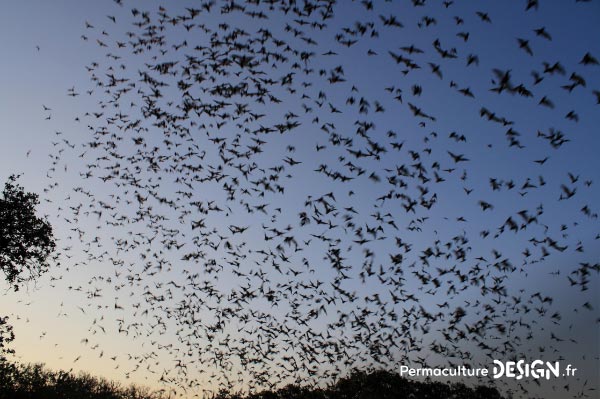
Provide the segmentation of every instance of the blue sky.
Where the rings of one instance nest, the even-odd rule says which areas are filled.
[[[289,315],[295,305],[303,315],[333,297],[326,313],[310,320],[310,331],[330,333],[341,342],[359,342],[348,354],[359,365],[366,349],[349,322],[335,327],[340,314],[372,309],[372,322],[382,321],[381,336],[400,326],[392,314],[411,313],[409,332],[422,346],[403,359],[404,341],[387,360],[375,366],[393,368],[422,356],[438,366],[457,360],[431,353],[431,343],[442,340],[454,308],[468,308],[467,325],[483,317],[486,304],[495,307],[492,325],[529,321],[533,339],[523,328],[508,336],[487,330],[484,342],[492,346],[506,338],[516,345],[514,356],[565,358],[585,373],[572,387],[598,374],[598,311],[581,308],[584,303],[599,304],[597,272],[584,292],[567,280],[580,264],[598,262],[598,220],[580,211],[587,204],[593,214],[598,212],[598,105],[592,91],[600,89],[598,66],[579,63],[586,52],[598,58],[599,3],[546,1],[536,10],[524,11],[526,2],[455,2],[447,8],[437,1],[415,8],[411,2],[377,2],[372,12],[358,2],[336,3],[333,17],[322,30],[298,23],[292,13],[270,12],[268,21],[252,19],[239,13],[198,15],[190,32],[182,24],[163,23],[166,45],[133,55],[128,32],[143,33],[130,9],[148,10],[154,23],[158,21],[159,3],[67,2],[26,2],[7,5],[0,18],[0,42],[7,55],[0,65],[0,108],[4,146],[0,147],[1,178],[21,172],[23,186],[42,195],[41,213],[47,214],[61,243],[62,264],[24,292],[3,296],[15,324],[17,353],[23,361],[44,361],[51,367],[87,370],[108,377],[171,389],[179,384],[160,385],[160,376],[180,383],[194,381],[210,389],[241,371],[240,388],[253,378],[232,349],[228,354],[232,369],[211,364],[224,341],[242,349],[246,338],[273,339],[276,354],[262,366],[273,373],[282,371],[277,361],[286,354],[302,359],[301,346],[286,343],[277,325],[293,329],[291,336],[301,337],[308,327],[296,324]],[[293,72],[292,88],[269,87],[282,102],[260,104],[247,97],[224,99],[206,89],[212,84],[243,81],[250,73],[233,65],[224,69],[230,76],[219,75],[190,88],[190,94],[204,104],[213,102],[246,103],[250,112],[266,115],[258,120],[219,120],[206,114],[184,118],[179,127],[189,129],[190,136],[170,135],[139,114],[144,94],[151,92],[138,73],[144,70],[169,84],[157,104],[163,109],[180,115],[181,90],[176,87],[183,75],[160,75],[148,65],[174,60],[178,74],[191,56],[207,56],[193,46],[211,43],[199,24],[219,33],[223,22],[257,36],[263,27],[287,45],[266,47],[280,51],[286,46],[313,54],[306,63],[290,51],[289,61],[259,66],[265,77],[276,81]],[[486,286],[499,281],[508,289],[503,297],[488,294],[479,283],[465,284],[465,290],[452,294],[449,287],[460,287],[452,273],[438,276],[441,287],[421,283],[420,274],[435,278],[443,268],[474,276],[479,267]],[[257,144],[262,139],[260,154],[225,162],[222,181],[200,181],[184,173],[189,165],[203,166],[200,177],[223,163],[218,146],[241,151]],[[93,79],[108,82],[108,74],[134,81],[137,88],[123,95],[116,108],[109,100],[116,89],[98,87]],[[339,251],[347,268],[340,287],[357,297],[347,304],[331,284],[340,275],[326,258],[332,248]],[[492,70],[510,71],[512,86],[525,86],[533,97],[490,91],[499,79]],[[246,132],[283,122],[290,111],[301,125],[288,132],[257,135]],[[239,311],[211,341],[199,318],[211,324],[231,308]],[[366,25],[365,35],[346,48],[335,37],[358,22]],[[386,276],[406,278],[402,290],[373,276],[360,278],[368,261]],[[264,312],[277,338],[263,332],[247,333],[259,323],[243,316]],[[125,114],[148,130],[142,133],[117,127],[109,118]],[[323,282],[321,303],[316,289],[284,296],[282,287]],[[246,288],[263,293],[239,310],[231,301]],[[490,363],[472,340],[462,340],[459,347],[472,353],[471,362]],[[516,232],[500,229],[509,218],[518,222],[538,212],[536,221]],[[252,191],[254,181],[270,177],[284,192]],[[185,15],[195,2],[164,5],[169,16]],[[450,255],[422,264],[422,253],[448,247]],[[386,148],[378,157],[355,157],[356,151],[368,151],[370,141]],[[560,130],[569,141],[555,149],[543,136]],[[426,180],[396,173],[404,167],[412,174],[419,162],[427,172]],[[390,53],[409,58],[421,67],[407,72]],[[493,123],[479,114],[483,107],[514,124]],[[160,170],[148,169],[148,151],[157,146]],[[286,29],[286,24],[310,34],[317,44],[309,44]],[[342,184],[317,170],[337,171],[354,179]],[[270,236],[288,227],[298,246]],[[392,304],[392,295],[416,295],[418,303]],[[414,214],[403,206],[420,195],[434,206],[416,205]],[[544,73],[544,63],[563,65],[565,75]],[[221,207],[224,211],[201,214],[196,201]],[[382,25],[381,16],[396,15],[403,28]],[[509,273],[496,269],[493,262],[506,259],[516,268]],[[430,313],[447,313],[433,324],[427,323],[419,306]],[[135,221],[139,194],[149,215]],[[269,289],[281,292],[277,307],[266,299]],[[194,224],[204,219],[207,241],[202,241]],[[346,80],[333,85],[329,79],[336,67]],[[225,186],[240,182],[234,198],[228,200]],[[436,119],[420,118],[411,112],[409,103]],[[394,271],[391,255],[402,254],[401,271]],[[205,261],[185,261],[185,255],[204,252]],[[365,137],[359,134],[357,122],[373,124]],[[256,165],[246,179],[236,164]],[[565,91],[574,74],[586,83]],[[528,40],[533,56],[519,47],[518,39]],[[392,189],[407,196],[381,201]],[[523,148],[509,145],[509,127]],[[407,187],[390,185],[390,176],[406,181]],[[554,298],[551,304],[536,302],[537,294]],[[167,245],[171,230],[181,249]],[[476,54],[480,63],[466,66],[469,54]],[[551,248],[548,239],[568,248],[563,252]],[[467,248],[464,263],[452,250]],[[133,139],[141,137],[148,146],[142,152]],[[562,201],[563,185],[576,194]],[[450,154],[464,154],[468,161],[454,162]],[[379,224],[383,230],[370,237],[366,231]],[[232,234],[231,226],[248,227],[242,234]],[[442,77],[433,74],[429,63],[439,65]],[[116,170],[119,178],[102,181],[102,177]],[[531,301],[528,312],[513,300]],[[352,145],[334,145],[336,137],[351,141]],[[476,12],[488,13],[492,23],[483,22]],[[552,40],[534,34],[543,26]],[[359,100],[369,102],[368,112],[360,112]],[[188,148],[198,152],[194,157],[180,158]],[[300,223],[302,211],[312,220],[308,226]],[[371,241],[358,243],[357,228]],[[554,108],[538,105],[544,97],[552,101]],[[121,214],[128,219],[125,225],[113,226]],[[440,55],[456,47],[456,59]],[[323,205],[323,200],[337,209],[329,215]],[[482,210],[479,200],[494,205],[492,210]],[[217,294],[200,288],[208,280]],[[533,70],[545,79],[534,86]],[[469,88],[475,98],[461,95],[458,90]],[[341,366],[323,364],[319,373]],[[411,247],[410,251],[397,247],[398,239]],[[176,364],[188,361],[188,375]],[[171,200],[177,207],[161,204],[158,198]],[[500,190],[492,189],[490,178],[500,183]],[[411,44],[425,53],[408,53]],[[572,110],[579,121],[564,118]],[[381,297],[382,306],[372,300],[374,293]],[[319,209],[326,224],[317,224]],[[151,298],[167,294],[163,303]],[[128,175],[141,182],[135,188]],[[422,18],[435,18],[428,27]],[[211,272],[210,258],[219,272]],[[282,262],[280,273],[272,262]],[[456,35],[468,32],[468,41]]]

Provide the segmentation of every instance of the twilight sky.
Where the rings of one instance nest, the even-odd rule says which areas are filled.
[[[546,1],[526,10],[528,2],[402,1],[341,2],[311,1],[295,8],[250,1],[226,13],[229,2],[177,2],[123,2],[32,1],[7,3],[0,14],[0,43],[5,55],[0,65],[1,181],[16,172],[26,189],[41,194],[40,214],[48,215],[59,241],[59,265],[18,294],[5,289],[0,310],[15,324],[17,358],[175,391],[187,398],[225,385],[244,389],[322,377],[324,381],[357,366],[397,369],[403,364],[445,367],[461,363],[491,368],[491,359],[539,359],[577,365],[581,375],[543,382],[493,380],[498,387],[524,396],[569,397],[597,391],[599,367],[598,292],[599,114],[600,5],[596,2]]]

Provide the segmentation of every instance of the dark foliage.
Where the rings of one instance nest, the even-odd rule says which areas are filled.
[[[8,317],[0,317],[0,365],[6,360],[5,355],[14,353],[14,350],[7,348],[7,345],[14,340],[14,335],[13,331],[12,326],[8,324]]]
[[[85,399],[161,399],[166,397],[159,392],[153,392],[146,388],[132,385],[127,388],[116,382],[96,377],[83,373],[78,375],[64,371],[49,371],[40,364],[21,365],[8,362],[0,363],[0,399]]]
[[[275,391],[267,391],[249,395],[234,394],[223,391],[218,394],[216,399],[390,399],[395,398],[436,399],[502,399],[501,395],[495,388],[480,386],[472,388],[460,383],[451,384],[438,382],[425,382],[409,380],[396,373],[381,370],[370,373],[355,371],[349,376],[340,380],[330,387],[322,389],[317,388],[313,389],[291,385]]]
[[[37,194],[25,192],[23,188],[16,183],[17,176],[12,175],[6,183],[0,201],[0,269],[4,274],[7,282],[13,286],[14,290],[18,290],[20,284],[35,279],[48,269],[48,258],[55,248],[51,225],[45,220],[36,216],[35,208],[39,203]]]
[[[385,371],[378,371],[370,373],[356,371],[347,377],[340,380],[328,388],[310,388],[290,385],[275,391],[266,391],[246,395],[221,391],[213,399],[383,399],[390,398],[447,399],[503,399],[495,388],[480,386],[471,388],[460,383],[450,384],[438,382],[430,382],[412,381],[401,377],[396,373]],[[10,398],[47,399],[162,399],[167,397],[162,393],[133,385],[125,387],[118,383],[83,373],[76,375],[70,372],[60,371],[49,371],[39,364],[20,365],[8,362],[0,363],[0,399]]]

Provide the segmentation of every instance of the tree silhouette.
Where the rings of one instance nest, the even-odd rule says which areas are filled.
[[[35,209],[39,202],[37,194],[25,192],[23,188],[15,182],[19,176],[11,175],[5,185],[0,202],[0,270],[4,273],[6,281],[17,291],[22,283],[34,280],[48,269],[48,256],[56,249],[51,225],[46,220],[36,216]]]
[[[267,391],[251,394],[234,393],[223,390],[218,393],[214,399],[385,399],[408,398],[431,399],[502,399],[503,397],[496,388],[482,385],[469,387],[461,383],[445,383],[445,382],[409,380],[392,371],[380,370],[369,372],[354,369],[348,376],[340,379],[330,386],[325,388],[312,388],[290,385],[274,391]]]
[[[7,348],[7,345],[14,340],[14,335],[12,327],[8,322],[8,317],[0,317],[0,364],[7,360],[6,359],[5,355],[8,354],[14,353],[14,350]]]
[[[36,216],[35,209],[39,202],[37,194],[25,192],[23,188],[15,182],[19,176],[11,175],[5,185],[0,202],[0,269],[4,274],[6,280],[16,292],[21,284],[35,279],[48,269],[48,257],[54,251],[55,245],[51,225],[45,220]],[[13,353],[6,347],[14,338],[12,326],[8,324],[8,317],[0,317],[0,363],[4,362],[6,354]]]
[[[116,382],[82,372],[75,374],[69,371],[54,371],[46,369],[42,364],[21,364],[10,362],[0,363],[0,399],[115,399],[167,399],[166,395],[159,391],[153,391],[146,387],[134,385],[126,386]]]

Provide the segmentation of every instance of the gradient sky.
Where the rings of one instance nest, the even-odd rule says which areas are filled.
[[[279,90],[280,104],[250,104],[253,112],[266,114],[259,124],[274,124],[292,111],[303,124],[285,135],[269,134],[264,152],[252,159],[262,168],[279,166],[287,155],[303,163],[287,167],[280,182],[286,192],[248,200],[253,205],[268,201],[268,215],[246,212],[238,201],[228,201],[219,184],[210,183],[194,185],[194,199],[215,201],[230,213],[206,217],[209,226],[229,235],[229,225],[250,226],[247,232],[230,240],[247,258],[242,270],[250,271],[261,258],[255,251],[276,246],[264,240],[263,225],[292,228],[299,242],[323,233],[321,226],[298,227],[298,214],[308,199],[334,192],[338,209],[354,207],[357,225],[375,225],[374,212],[390,213],[399,230],[368,246],[375,254],[375,268],[390,268],[388,253],[396,251],[394,235],[413,246],[402,265],[418,261],[420,253],[439,239],[442,244],[462,234],[469,238],[468,270],[479,256],[489,259],[496,248],[518,268],[504,280],[510,295],[530,299],[536,292],[553,297],[547,316],[537,319],[532,340],[520,346],[525,357],[553,360],[559,357],[578,366],[583,376],[577,380],[551,382],[556,385],[599,387],[598,276],[593,274],[587,292],[571,286],[567,277],[582,262],[597,263],[600,255],[598,218],[586,217],[580,210],[587,204],[597,214],[600,195],[598,158],[600,109],[591,90],[600,90],[600,66],[579,64],[587,52],[600,59],[600,3],[543,1],[538,10],[524,11],[526,2],[456,2],[446,9],[439,1],[415,8],[410,1],[376,2],[376,11],[368,11],[358,2],[339,2],[326,29],[312,34],[318,45],[308,46],[285,31],[286,22],[294,26],[293,17],[278,13],[264,22],[237,15],[201,15],[197,20],[215,29],[223,21],[253,34],[263,26],[298,47],[315,53],[307,67],[329,71],[341,64],[346,81],[330,86],[325,78],[296,71],[294,93]],[[135,80],[153,55],[182,64],[193,46],[209,40],[198,31],[193,36],[180,25],[164,30],[169,50],[164,56],[155,50],[133,56],[129,48],[117,49],[116,42],[128,42],[126,31],[139,32],[130,9],[148,10],[155,21],[160,2],[124,2],[31,1],[6,3],[0,16],[0,45],[5,55],[0,63],[1,181],[18,172],[26,189],[41,194],[40,213],[48,215],[61,246],[61,265],[17,294],[7,289],[1,300],[0,314],[9,314],[15,326],[17,359],[27,362],[44,362],[51,368],[82,370],[110,378],[162,388],[160,374],[182,381],[174,368],[179,358],[164,346],[183,346],[181,326],[169,321],[167,332],[158,330],[154,317],[165,310],[144,302],[145,285],[163,293],[170,281],[173,298],[164,305],[174,310],[193,288],[181,289],[190,273],[202,272],[202,266],[180,259],[193,248],[191,223],[200,217],[190,213],[181,224],[176,211],[154,203],[154,211],[170,219],[161,224],[187,233],[182,250],[168,250],[156,242],[120,252],[114,242],[136,232],[152,235],[143,222],[112,228],[92,213],[80,219],[78,227],[86,234],[81,241],[73,230],[72,206],[92,210],[89,199],[72,189],[80,187],[90,191],[97,202],[114,203],[113,195],[134,196],[112,182],[101,182],[101,172],[86,180],[82,176],[89,168],[103,152],[85,146],[94,139],[90,132],[107,124],[104,120],[113,110],[97,106],[107,98],[89,77],[96,73],[104,81],[111,65],[122,75]],[[438,201],[431,210],[408,214],[397,201],[377,202],[377,198],[389,191],[384,178],[400,164],[412,165],[410,150],[420,153],[425,164],[457,169],[442,175],[446,181],[430,186]],[[389,150],[378,159],[355,160],[345,149],[331,145],[320,125],[331,121],[342,136],[353,138],[357,146],[365,141],[356,135],[356,120],[375,122],[371,137],[379,143],[404,142],[403,151]],[[359,276],[364,258],[363,247],[352,244],[355,237],[339,228],[332,233],[351,267],[343,289],[358,293],[360,305],[375,292],[388,299],[390,290],[373,277],[362,283]],[[327,248],[315,238],[292,260],[297,271],[304,256],[313,268],[298,278],[332,281],[336,275],[323,257]],[[506,232],[493,239],[481,239],[479,232],[488,229],[494,234],[508,217],[526,209],[531,215],[541,203],[545,209],[537,224],[518,233]],[[346,48],[335,41],[335,34],[356,21],[376,21],[378,37],[363,36],[356,44]],[[511,71],[513,83],[522,83],[533,92],[533,98],[491,92],[494,68]],[[228,137],[244,132],[233,124],[200,130],[195,142],[207,153],[206,163],[219,161],[209,137]],[[160,194],[175,200],[182,187],[171,173],[145,171],[136,175],[146,184],[158,184]],[[523,265],[523,252],[527,247],[535,260],[541,255],[528,239],[548,236],[569,247],[565,252],[553,251],[541,261]],[[343,166],[349,159],[368,171],[347,184],[333,181],[314,171],[322,164],[348,174]],[[430,296],[419,290],[419,280],[406,269],[407,291],[419,295],[420,304],[431,311],[448,298],[445,288]],[[482,106],[512,121],[524,148],[509,147],[505,134],[508,127],[492,123],[478,115]],[[247,283],[226,268],[221,274],[205,276],[226,295]],[[402,54],[401,47],[412,45],[425,50],[425,54],[407,55],[423,67],[405,74],[389,53]],[[169,264],[156,275],[144,275],[141,254],[160,251]],[[284,302],[274,308],[260,298],[249,307],[283,323],[290,306]],[[468,302],[494,303],[476,286],[450,298],[452,309]],[[163,133],[145,121],[147,144],[158,146],[173,159],[175,150],[165,147]],[[544,75],[544,80],[534,87],[531,70],[543,72],[543,61],[552,65],[559,60],[567,75]],[[556,150],[536,134],[553,128],[562,131],[570,141]],[[222,369],[198,374],[198,379],[210,390],[222,381]],[[441,59],[431,44],[438,38],[443,48],[458,48],[457,60]],[[348,96],[363,97],[372,104],[368,115],[346,104]],[[570,92],[561,88],[573,72],[583,76],[587,84]],[[199,7],[197,1],[164,5],[170,15],[183,15],[186,7]],[[396,15],[404,25],[402,29],[381,26],[379,15]],[[492,191],[489,178],[515,182],[514,190]],[[409,101],[436,118],[435,122],[414,117],[407,105]],[[273,284],[293,281],[266,265],[262,266]],[[233,322],[219,339],[230,336],[233,342],[245,336]],[[574,198],[560,202],[561,185],[578,188]],[[434,355],[425,347],[421,354],[437,365],[447,365],[447,359]],[[320,332],[336,316],[330,313],[310,326]],[[232,258],[221,250],[206,250],[221,265]],[[127,278],[135,274],[109,260],[121,260],[144,279],[140,282]],[[118,149],[124,154],[136,154],[129,136]],[[385,87],[402,88],[403,103],[396,102]],[[91,243],[91,254],[106,254],[90,261],[84,251],[96,236],[103,247]],[[454,164],[447,151],[467,155],[469,162]],[[139,322],[138,334],[120,332],[120,326]],[[532,190],[519,189],[528,179],[538,187],[540,174],[547,183]],[[528,39],[534,56],[520,49],[516,38]],[[441,64],[443,80],[432,74],[427,62]],[[190,374],[214,368],[209,363],[190,365]],[[543,26],[552,36],[551,42],[534,34],[533,30]],[[166,100],[180,101],[177,89],[165,88]],[[118,212],[132,217],[136,207],[119,205]],[[467,54],[478,54],[479,65],[466,66]],[[268,71],[275,80],[291,71],[281,68]],[[353,303],[330,307],[330,312],[353,310]],[[555,103],[554,109],[537,105],[544,95]],[[436,25],[418,27],[424,16],[436,18]],[[491,25],[478,18],[475,11],[486,11],[492,20]],[[456,90],[469,87],[476,98],[462,97]],[[190,50],[174,51],[171,46],[186,41]],[[457,261],[433,263],[431,267],[451,268]],[[449,133],[465,134],[467,142],[455,142]],[[579,115],[578,123],[564,118],[571,109]],[[493,211],[482,211],[479,200],[494,204]],[[138,370],[128,354],[144,357]],[[551,383],[541,385],[546,398],[553,394]],[[102,287],[102,298],[88,297],[95,287]],[[421,230],[407,230],[423,215],[429,219],[417,224]],[[473,347],[475,361],[490,364]],[[417,83],[424,93],[416,97],[410,90]],[[550,332],[565,339],[561,344],[550,340]],[[463,16],[465,25],[456,26],[453,15]],[[194,121],[208,125],[215,121],[205,116]],[[382,183],[367,178],[372,171],[382,178]],[[303,113],[303,103],[315,108],[312,114]],[[141,104],[142,100],[133,92],[126,97]],[[374,113],[376,99],[386,112]],[[86,70],[94,61],[100,65],[96,72]],[[441,335],[423,335],[428,344]],[[561,321],[549,319],[553,312],[561,313]],[[456,32],[470,32],[467,43]],[[140,116],[136,109],[123,109],[124,113]],[[587,302],[594,305],[593,312],[581,308]],[[327,98],[319,109],[319,91]],[[385,134],[391,130],[398,134],[393,141]],[[328,103],[343,111],[331,114]],[[99,47],[96,38],[109,44],[109,48]],[[81,95],[68,97],[71,87]],[[203,315],[210,322],[215,315],[208,312]],[[414,181],[408,190],[419,193]],[[149,317],[138,315],[147,306]],[[548,157],[543,166],[533,162]],[[243,134],[242,145],[252,144]],[[540,352],[553,346],[558,352]],[[174,84],[178,78],[161,77]],[[337,52],[332,56],[321,55],[329,50]],[[569,173],[580,178],[571,183]],[[316,153],[316,144],[327,147]],[[304,90],[300,82],[312,83]],[[93,112],[106,113],[98,119]],[[523,319],[535,320],[533,313]]]

